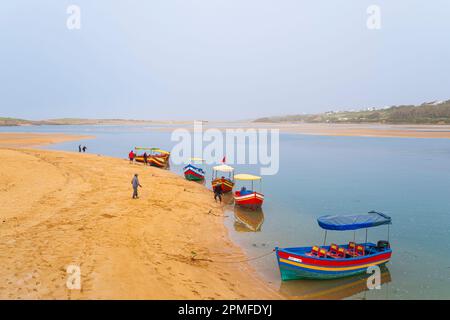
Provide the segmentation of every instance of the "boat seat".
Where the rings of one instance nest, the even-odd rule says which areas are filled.
[[[349,242],[348,247],[347,251],[346,249],[346,254],[353,257],[356,256],[357,256],[356,251],[356,243],[354,242]]]
[[[325,258],[327,255],[327,250],[324,248],[320,248],[319,252],[317,256],[320,257],[321,257]]]
[[[306,254],[306,255],[311,256],[318,256],[319,252],[319,247],[317,246],[313,246],[311,252],[307,253]]]
[[[328,256],[332,257],[333,258],[345,258],[346,254],[346,249],[342,247],[338,247],[336,251],[337,252],[328,252]]]
[[[327,253],[328,256],[335,257],[333,256],[337,255],[338,250],[339,246],[333,243],[330,246],[330,248],[328,252]]]
[[[345,258],[346,255],[345,248],[341,247],[338,250],[337,256],[339,257],[337,258]]]
[[[359,256],[364,256],[365,254],[365,249],[363,245],[360,245],[356,246],[356,255]]]

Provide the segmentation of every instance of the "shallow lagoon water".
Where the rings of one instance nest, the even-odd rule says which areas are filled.
[[[226,224],[234,241],[243,247],[249,257],[256,257],[269,252],[276,246],[284,247],[323,244],[323,231],[317,226],[316,217],[327,214],[345,214],[364,213],[374,209],[392,216],[393,224],[390,228],[390,240],[394,255],[382,273],[382,285],[380,290],[367,290],[365,282],[368,275],[332,281],[292,281],[280,283],[278,268],[273,254],[251,262],[259,273],[283,293],[292,297],[315,298],[384,299],[450,299],[450,140],[438,139],[342,137],[312,136],[296,134],[280,134],[280,169],[277,175],[263,177],[263,191],[266,196],[263,211],[246,218],[246,212],[237,212],[231,204],[226,207]],[[169,150],[174,143],[170,141],[170,132],[157,130],[157,126],[42,126],[38,127],[2,127],[0,131],[31,132],[54,132],[96,135],[95,139],[62,143],[45,147],[53,149],[76,151],[79,143],[87,145],[89,152],[124,158],[134,146],[155,146]],[[353,232],[328,232],[327,242],[345,243],[353,239]],[[387,238],[387,227],[369,229],[369,240],[375,241]],[[258,168],[236,165],[236,172],[258,173]],[[356,232],[357,240],[364,241],[365,230]],[[171,170],[181,175],[182,166],[171,166]],[[207,183],[212,173],[208,170]],[[254,229],[251,224],[260,224]]]

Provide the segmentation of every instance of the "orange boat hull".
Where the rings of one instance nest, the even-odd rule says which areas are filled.
[[[224,178],[217,178],[212,181],[212,188],[214,189],[217,185],[221,185],[222,189],[222,192],[225,193],[231,192],[234,186],[234,182],[231,181],[231,180]]]

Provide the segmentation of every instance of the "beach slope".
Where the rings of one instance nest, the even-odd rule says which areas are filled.
[[[213,201],[210,192],[202,185],[187,181],[171,172],[130,163],[126,160],[87,154],[5,147],[0,150],[0,201],[2,208],[0,215],[0,299],[271,299],[282,297],[259,279],[247,263],[237,262],[247,258],[228,238],[221,207]],[[81,271],[81,290],[69,290],[66,284],[70,274],[66,273],[69,265],[79,266]],[[140,199],[133,200],[130,180],[134,173],[138,173],[143,187],[140,191]]]

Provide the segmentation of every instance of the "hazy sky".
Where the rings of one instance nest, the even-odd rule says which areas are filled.
[[[336,109],[418,103],[450,98],[450,2],[446,0],[347,0],[343,1],[329,0],[115,0],[16,0],[0,2],[0,115],[33,119],[64,117],[174,119],[241,119],[272,115],[321,112]],[[81,30],[68,30],[66,26],[67,8],[71,3],[81,7]],[[366,25],[367,7],[375,3],[381,7],[381,30],[369,30]]]

